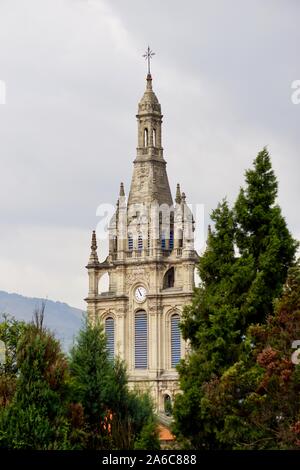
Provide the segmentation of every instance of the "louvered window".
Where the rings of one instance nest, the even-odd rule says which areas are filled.
[[[143,239],[141,234],[139,234],[138,237],[138,250],[141,251],[142,251],[143,247]]]
[[[147,315],[145,311],[138,311],[135,315],[135,369],[147,369],[148,363],[148,334]]]
[[[173,250],[174,246],[174,233],[171,229],[170,234],[170,240],[169,244],[170,250]]]
[[[162,233],[161,240],[161,246],[162,250],[165,250],[166,248],[166,240],[165,235],[166,234]]]
[[[180,331],[179,326],[180,318],[178,314],[174,314],[171,318],[171,367],[174,369],[179,362],[181,357]]]
[[[149,250],[151,245],[150,234],[150,229],[148,229],[148,237],[147,246]]]
[[[105,329],[107,344],[108,353],[109,359],[113,359],[114,357],[114,333],[115,335],[114,326],[114,320],[112,317],[108,317],[105,321]]]
[[[128,234],[128,250],[131,251],[133,250],[133,239],[132,234]]]

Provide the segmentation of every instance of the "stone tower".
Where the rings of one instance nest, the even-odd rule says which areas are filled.
[[[100,318],[103,322],[107,337],[110,356],[118,355],[126,361],[130,386],[150,390],[158,411],[162,413],[167,412],[178,389],[176,365],[186,352],[186,345],[180,335],[179,322],[183,307],[191,301],[194,287],[194,270],[198,257],[194,249],[194,223],[192,214],[187,205],[185,194],[181,192],[178,184],[174,205],[169,185],[162,145],[162,120],[161,107],[152,87],[152,77],[148,72],[145,92],[138,106],[138,143],[129,195],[126,199],[123,183],[121,185],[115,212],[109,226],[109,253],[105,261],[100,264],[97,254],[96,234],[93,232],[90,258],[87,267],[89,278],[89,293],[86,299],[88,314],[92,319]],[[107,292],[98,293],[99,281],[106,272],[109,276],[109,288]]]

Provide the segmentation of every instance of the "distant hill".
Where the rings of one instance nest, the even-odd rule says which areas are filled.
[[[33,316],[33,312],[36,307],[41,307],[43,300],[46,301],[44,320],[45,325],[52,331],[54,332],[56,337],[61,341],[64,351],[68,352],[73,342],[74,335],[76,335],[81,325],[83,311],[72,307],[65,303],[52,301],[47,299],[35,298],[26,297],[18,294],[0,291],[0,314],[5,313],[12,315],[18,320],[23,320],[27,322],[31,321]]]

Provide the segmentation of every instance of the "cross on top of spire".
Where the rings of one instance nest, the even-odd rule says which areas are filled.
[[[150,48],[149,45],[144,55],[143,56],[148,62],[148,75],[150,75],[151,74],[150,69],[150,61],[155,54]]]

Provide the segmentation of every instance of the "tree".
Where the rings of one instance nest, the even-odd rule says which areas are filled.
[[[214,390],[214,384],[222,375],[226,376],[231,367],[236,367],[244,351],[246,334],[250,325],[257,321],[265,322],[267,314],[273,314],[273,300],[280,294],[289,266],[293,265],[297,244],[289,232],[279,207],[275,205],[277,190],[277,183],[268,153],[265,148],[254,161],[254,168],[246,172],[246,188],[241,190],[232,212],[224,200],[211,215],[215,225],[208,238],[207,248],[199,263],[200,287],[196,289],[192,305],[186,308],[183,315],[182,330],[184,338],[191,342],[192,351],[188,359],[179,365],[180,385],[183,393],[176,398],[174,410],[175,423],[174,432],[179,436],[189,439],[193,447],[206,448],[226,448],[227,444],[219,438],[219,430],[224,428],[224,416],[213,412],[207,395],[210,385]]]
[[[17,346],[21,336],[23,334],[25,327],[25,323],[16,320],[11,316],[5,314],[2,316],[3,320],[0,324],[0,339],[4,346],[4,354],[3,361],[0,365],[0,407],[6,407],[10,402],[15,392],[18,368],[17,365]]]
[[[153,443],[154,434],[147,432],[146,426],[155,421],[152,404],[148,396],[139,394],[128,390],[126,369],[123,361],[116,357],[114,361],[109,359],[105,335],[102,324],[98,322],[93,323],[86,319],[85,323],[78,336],[76,344],[71,352],[70,369],[72,381],[72,397],[76,411],[75,416],[81,416],[80,424],[77,428],[77,432],[73,434],[72,443],[80,448],[101,449],[132,449],[143,431],[143,443],[148,437],[149,445]],[[77,434],[80,426],[84,433]]]
[[[66,359],[61,351],[59,342],[42,326],[43,308],[41,314],[36,316],[36,322],[25,326],[22,334],[19,339],[17,346],[16,366],[18,371],[16,382],[16,389],[12,399],[8,406],[2,410],[0,417],[0,443],[2,447],[44,450],[49,449],[69,449],[68,433],[69,429],[67,415],[68,376]]]
[[[206,250],[199,262],[199,273],[201,280],[201,284],[195,291],[192,305],[185,308],[181,326],[184,339],[191,341],[192,351],[187,361],[182,361],[178,367],[180,380],[180,387],[184,393],[177,396],[175,401],[174,412],[175,423],[173,430],[176,435],[190,438],[193,447],[202,447],[205,435],[205,443],[210,449],[215,447],[214,427],[215,423],[210,422],[209,417],[204,416],[201,404],[204,397],[202,386],[205,381],[210,379],[211,375],[225,368],[229,361],[233,361],[237,356],[241,333],[237,306],[239,299],[238,291],[240,286],[235,280],[234,275],[237,262],[234,251],[234,245],[235,225],[232,212],[229,208],[226,199],[212,213],[211,217],[215,224],[214,230],[209,230],[209,233]]]
[[[247,185],[245,189],[241,189],[235,205],[235,217],[237,226],[236,237],[237,246],[242,259],[251,266],[247,280],[245,299],[242,306],[243,315],[247,318],[251,318],[251,322],[265,321],[266,317],[273,309],[273,300],[281,294],[282,286],[286,279],[288,270],[294,260],[295,253],[298,245],[289,232],[279,206],[275,204],[278,191],[278,184],[271,164],[271,160],[268,152],[265,147],[258,155],[254,162],[254,168],[246,171],[246,181]]]
[[[109,430],[110,426],[107,420],[110,420],[110,406],[111,386],[113,371],[113,367],[109,360],[106,344],[106,339],[101,323],[96,323],[93,325],[86,319],[84,324],[77,337],[76,342],[71,352],[70,365],[70,370],[72,381],[72,400],[76,403],[80,403],[83,409],[85,437],[85,444],[87,448],[96,449],[109,447]]]
[[[134,445],[134,450],[152,450],[150,451],[160,450],[160,445],[158,432],[158,428],[156,420],[149,420],[142,428],[139,436]]]
[[[211,217],[215,224],[215,228],[209,232],[206,251],[200,259],[198,269],[201,282],[200,286],[196,288],[192,304],[185,309],[181,326],[183,337],[190,341],[194,350],[201,346],[201,361],[206,364],[210,360],[209,373],[213,370],[218,370],[236,355],[236,344],[240,339],[240,328],[237,308],[240,304],[240,282],[236,282],[237,261],[234,250],[235,224],[232,211],[229,209],[227,201],[223,200],[213,212]]]
[[[265,449],[300,449],[300,372],[299,357],[292,361],[293,342],[300,339],[300,266],[299,261],[296,266],[290,269],[288,278],[284,288],[282,297],[276,302],[275,315],[269,315],[265,324],[250,326],[246,335],[244,351],[239,361],[229,368],[221,377],[211,381],[205,385],[207,405],[214,420],[223,420],[224,426],[216,430],[219,442],[228,448],[260,450]]]

